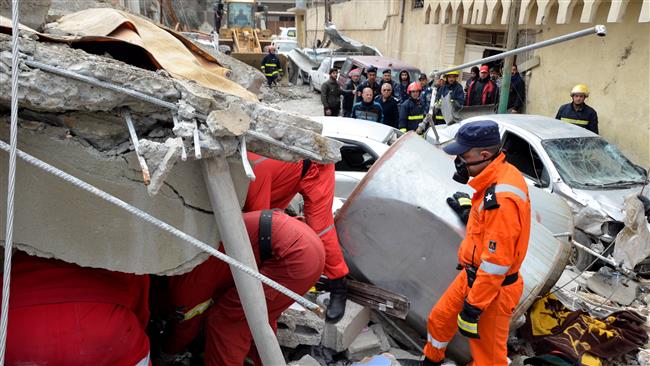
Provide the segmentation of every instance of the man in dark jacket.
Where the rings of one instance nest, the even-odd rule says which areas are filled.
[[[338,71],[335,67],[329,70],[329,79],[322,85],[321,90],[321,99],[324,109],[324,116],[339,116],[340,110],[341,100],[340,102],[341,91],[337,81]]]
[[[407,91],[409,94],[410,98],[400,105],[399,122],[398,126],[400,130],[404,132],[416,130],[419,124],[423,121],[425,113],[425,108],[420,100],[421,86],[419,82],[414,82],[408,86]]]
[[[511,113],[522,113],[525,103],[525,84],[522,77],[518,72],[518,69],[516,65],[513,65],[511,70],[512,72],[509,95],[508,104],[507,110]]]
[[[275,46],[271,45],[267,47],[268,53],[262,60],[261,64],[261,68],[263,72],[267,79],[268,86],[271,87],[272,85],[278,77],[282,68],[279,57],[275,53]]]
[[[383,112],[382,108],[379,103],[375,102],[373,98],[373,90],[369,87],[363,88],[362,97],[362,101],[357,103],[353,106],[352,113],[352,118],[359,119],[376,122],[383,123]]]
[[[596,111],[585,103],[585,99],[589,96],[589,91],[587,86],[583,84],[578,84],[571,91],[572,102],[561,106],[558,111],[555,118],[562,121],[580,126],[589,130],[597,134],[599,133],[598,126],[598,117]]]
[[[362,95],[363,90],[368,87],[373,91],[373,95],[372,99],[374,100],[375,96],[380,95],[380,85],[376,78],[377,76],[377,67],[371,66],[366,69],[367,79],[359,85],[356,90],[357,94],[356,102],[360,102],[363,100]]]
[[[420,98],[425,108],[425,110],[427,113],[431,105],[431,101],[433,92],[433,88],[429,84],[428,78],[425,73],[421,73],[418,79],[422,88],[422,92],[421,93]]]
[[[479,69],[479,78],[473,81],[468,88],[466,103],[467,106],[476,105],[483,105],[494,104],[496,103],[497,87],[495,83],[489,78],[489,67],[485,65]]]
[[[387,83],[391,85],[391,90],[392,88],[393,92],[395,91],[397,87],[397,83],[396,82],[392,80],[392,70],[390,69],[384,69],[382,73],[382,78],[379,83],[380,87]]]
[[[355,104],[356,94],[356,90],[360,83],[360,73],[359,69],[353,69],[347,74],[350,78],[345,85],[343,90],[341,90],[343,97],[343,117],[351,117],[353,105]]]
[[[375,98],[375,102],[379,103],[382,109],[384,118],[383,123],[394,128],[398,128],[399,114],[398,101],[393,95],[393,91],[392,87],[390,83],[384,83],[381,88],[381,94]]]

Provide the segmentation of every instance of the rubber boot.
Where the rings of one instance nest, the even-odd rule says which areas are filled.
[[[343,316],[345,312],[346,303],[347,299],[347,285],[344,278],[339,278],[337,279],[333,279],[329,281],[330,294],[330,298],[328,306],[326,312],[326,321],[329,323],[335,323],[339,321]]]

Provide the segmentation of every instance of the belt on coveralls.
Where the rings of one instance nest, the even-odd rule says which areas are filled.
[[[473,284],[476,279],[478,268],[474,266],[470,265],[464,265],[458,264],[456,268],[458,270],[464,269],[467,275],[468,285],[469,288],[472,288]],[[506,275],[501,285],[503,287],[508,286],[516,282],[519,277],[518,272]]]

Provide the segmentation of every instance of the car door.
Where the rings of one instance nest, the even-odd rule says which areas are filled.
[[[527,183],[551,192],[549,171],[534,146],[526,140],[517,134],[507,130],[504,134],[502,146],[506,156],[506,160],[517,168],[522,174]]]
[[[341,160],[335,164],[335,179],[336,183],[335,188],[335,196],[342,199],[346,199],[365,175],[372,165],[378,160],[379,156],[371,147],[359,141],[335,138],[343,143],[341,150]]]

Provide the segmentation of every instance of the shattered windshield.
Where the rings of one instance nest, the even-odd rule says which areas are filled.
[[[618,188],[636,184],[642,184],[646,177],[613,145],[598,137],[577,137],[546,140],[541,142],[565,183],[572,187],[589,189],[602,188]]]

